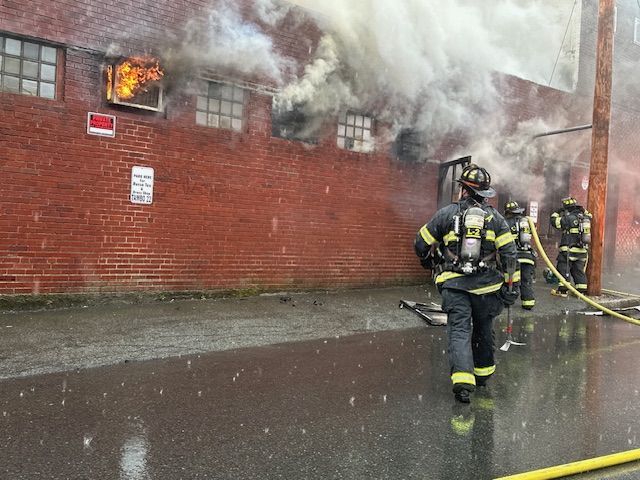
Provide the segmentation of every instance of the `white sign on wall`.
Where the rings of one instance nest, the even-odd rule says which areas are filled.
[[[131,190],[130,197],[131,203],[140,204],[151,204],[153,200],[153,192],[154,172],[153,168],[148,167],[132,166],[131,185]]]
[[[539,206],[537,201],[531,201],[529,204],[529,216],[532,220],[534,224],[538,224],[538,210]]]

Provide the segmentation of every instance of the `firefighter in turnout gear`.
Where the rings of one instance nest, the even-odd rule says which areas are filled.
[[[421,260],[428,256],[433,246],[439,246],[443,254],[444,261],[438,265],[435,274],[435,282],[442,296],[442,308],[447,314],[448,352],[451,378],[456,399],[463,403],[470,403],[470,396],[477,386],[484,386],[495,370],[493,319],[502,312],[504,306],[512,306],[519,294],[520,271],[511,272],[514,288],[508,288],[507,259],[516,264],[517,250],[509,228],[503,216],[486,201],[497,194],[490,184],[491,178],[486,170],[472,163],[464,168],[458,182],[461,186],[459,200],[439,210],[432,219],[419,230],[414,241],[415,252]]]
[[[535,302],[533,284],[536,266],[536,253],[533,249],[531,243],[531,229],[528,218],[522,215],[524,208],[519,206],[517,202],[513,201],[505,202],[504,209],[504,215],[511,232],[518,251],[518,258],[521,274],[520,295],[522,308],[529,310],[533,309]]]
[[[573,279],[576,289],[582,293],[586,293],[587,287],[587,277],[585,273],[588,261],[588,248],[591,239],[590,228],[592,215],[572,197],[562,198],[562,207],[551,214],[550,222],[553,227],[562,231],[556,268],[561,275],[569,282]],[[560,284],[557,289],[550,290],[553,295],[564,297],[568,297],[568,290],[564,285]]]

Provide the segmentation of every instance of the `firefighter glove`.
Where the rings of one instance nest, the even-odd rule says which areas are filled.
[[[503,284],[499,292],[499,296],[504,305],[508,307],[513,305],[517,299],[519,295],[519,287],[513,285],[511,291],[509,291],[509,287],[505,284]]]

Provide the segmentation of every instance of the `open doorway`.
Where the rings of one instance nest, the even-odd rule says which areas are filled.
[[[439,167],[437,208],[438,210],[451,203],[456,200],[459,190],[459,186],[456,182],[465,167],[471,163],[471,156],[465,156],[457,159],[441,163]]]

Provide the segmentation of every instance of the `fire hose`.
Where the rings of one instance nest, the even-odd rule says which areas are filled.
[[[617,465],[628,462],[640,460],[640,449],[635,450],[599,457],[598,457],[534,471],[499,478],[494,480],[545,480],[558,478]],[[551,262],[543,249],[534,224],[531,218],[527,217],[538,251],[547,265],[558,279],[560,283],[566,287],[575,295],[579,298],[595,308],[615,317],[640,326],[640,321],[611,310],[593,301],[575,289],[557,270]]]
[[[564,286],[576,296],[591,306],[605,313],[633,324],[640,325],[640,320],[635,319],[609,309],[595,302],[575,289],[557,270],[546,254],[542,246],[533,221],[530,217],[525,217],[528,219],[532,234],[536,244],[538,251],[549,268],[558,279],[560,283]]]

